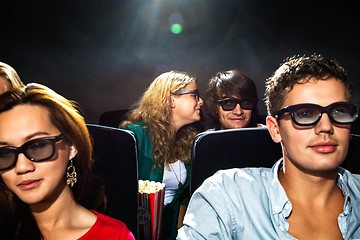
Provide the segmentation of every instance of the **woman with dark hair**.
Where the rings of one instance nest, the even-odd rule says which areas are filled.
[[[258,101],[256,86],[252,80],[237,70],[218,72],[215,76],[211,78],[208,84],[203,108],[206,122],[206,128],[215,130],[262,126],[257,124],[258,111],[256,106]]]
[[[74,103],[66,99],[45,86],[38,84],[30,84],[22,88],[16,88],[0,95],[0,226],[2,239],[135,239],[123,223],[95,211],[100,211],[105,205],[106,200],[102,182],[94,173],[94,160],[92,156],[92,143],[84,119],[79,113]]]

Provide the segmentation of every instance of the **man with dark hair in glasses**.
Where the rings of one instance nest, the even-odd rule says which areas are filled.
[[[194,194],[190,202],[184,221],[184,226],[179,232],[178,239],[348,239],[360,239],[360,176],[339,167],[346,157],[349,145],[351,124],[358,118],[359,106],[351,102],[351,86],[347,79],[344,69],[335,62],[316,55],[308,57],[295,57],[287,59],[266,83],[265,101],[268,109],[267,126],[272,139],[282,145],[283,157],[271,168],[249,168],[220,171],[206,181]]]
[[[226,71],[218,72],[215,76],[211,78],[207,86],[203,107],[206,127],[207,129],[218,130],[252,127],[262,127],[262,125],[258,123],[258,113],[257,104],[258,100],[256,86],[254,82],[248,77],[239,71],[237,70]]]

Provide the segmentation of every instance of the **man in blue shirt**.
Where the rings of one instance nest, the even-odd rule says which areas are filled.
[[[352,91],[343,68],[333,61],[315,55],[308,57],[295,57],[287,59],[266,82],[265,100],[268,112],[266,123],[273,140],[282,145],[283,157],[271,168],[251,168],[224,170],[207,179],[193,195],[184,219],[184,226],[179,230],[178,239],[348,239],[360,239],[360,176],[339,167],[345,158],[348,150],[351,124],[358,117],[359,106],[350,102]]]

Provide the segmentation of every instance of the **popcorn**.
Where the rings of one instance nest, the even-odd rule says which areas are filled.
[[[139,187],[138,185],[139,193],[139,207],[138,212],[139,234],[140,240],[155,240],[159,238],[161,234],[162,218],[164,204],[165,184],[163,183],[146,180],[139,180]]]
[[[164,189],[165,185],[166,184],[162,183],[146,180],[139,180],[139,193],[144,194],[142,193],[146,193],[148,194],[158,192],[160,190]]]

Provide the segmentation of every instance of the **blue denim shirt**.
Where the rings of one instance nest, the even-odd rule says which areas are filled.
[[[292,210],[292,206],[283,188],[278,179],[278,171],[282,166],[282,158],[271,168],[250,168],[223,170],[219,171],[203,183],[192,196],[184,221],[184,225],[179,231],[177,239],[219,239],[223,240],[228,239],[296,239],[288,233],[289,228],[289,224],[286,219],[290,214]],[[344,239],[360,239],[360,175],[352,174],[343,168],[339,168],[337,184],[342,191],[345,197],[345,202],[343,211],[338,218],[338,224]]]

